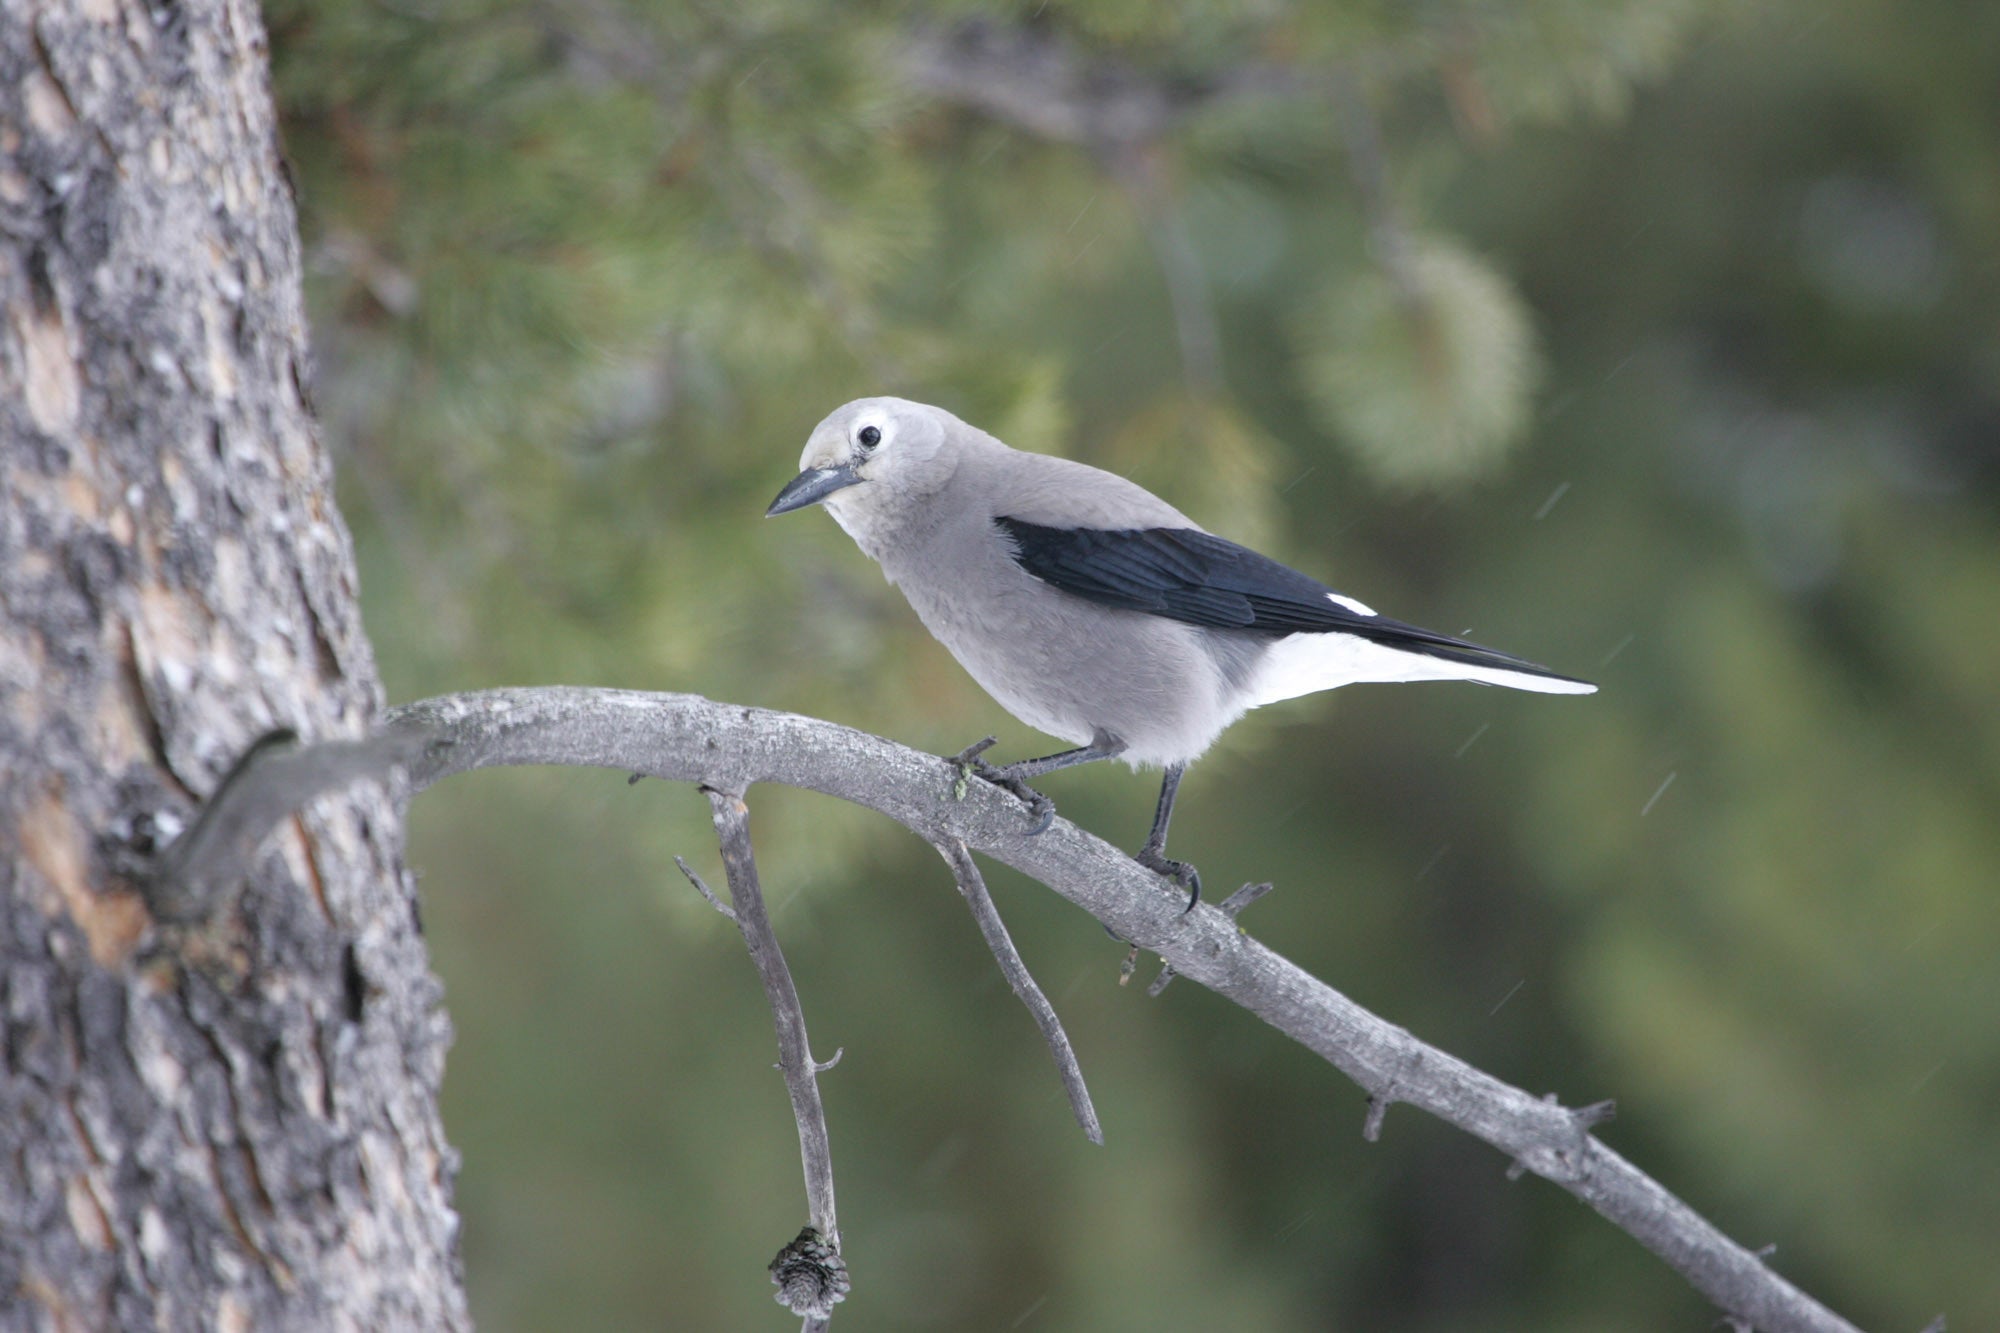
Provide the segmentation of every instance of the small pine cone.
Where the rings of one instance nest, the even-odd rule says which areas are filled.
[[[797,1316],[824,1319],[830,1316],[833,1305],[844,1299],[852,1285],[844,1260],[815,1227],[807,1226],[777,1254],[769,1266],[773,1283],[779,1288],[774,1298]]]

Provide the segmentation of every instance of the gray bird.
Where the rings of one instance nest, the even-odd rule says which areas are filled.
[[[902,592],[924,624],[983,688],[1020,721],[1078,747],[997,768],[978,759],[990,739],[965,751],[957,761],[1030,803],[1039,834],[1053,818],[1053,806],[1025,783],[1057,769],[1113,757],[1166,770],[1152,830],[1135,860],[1181,884],[1197,902],[1201,883],[1193,867],[1164,856],[1168,827],[1181,776],[1226,727],[1251,708],[1360,681],[1466,680],[1548,693],[1591,693],[1597,687],[1492,649],[1396,621],[1265,556],[1210,534],[1160,498],[1120,476],[1074,461],[1019,451],[939,408],[890,396],[851,401],[823,419],[801,454],[802,472],[777,494],[767,517],[820,503]]]

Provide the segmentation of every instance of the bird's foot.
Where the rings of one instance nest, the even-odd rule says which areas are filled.
[[[1027,806],[1032,822],[1026,836],[1034,837],[1046,832],[1055,818],[1055,805],[1051,800],[1032,788],[1009,768],[986,763],[980,756],[998,742],[996,737],[989,736],[965,749],[948,761],[959,770],[960,776],[954,790],[954,798],[963,800],[968,778],[974,775],[1009,792]]]
[[[953,791],[953,799],[961,802],[965,797],[969,780],[975,773],[982,777],[994,769],[979,757],[997,743],[997,736],[990,736],[972,744],[947,760],[958,772]]]
[[[1188,891],[1189,897],[1182,915],[1188,914],[1199,903],[1201,895],[1201,880],[1198,872],[1192,864],[1166,857],[1161,849],[1148,845],[1135,854],[1134,859],[1141,865],[1167,878]]]

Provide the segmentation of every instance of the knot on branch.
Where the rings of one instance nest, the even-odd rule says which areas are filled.
[[[1372,1143],[1379,1141],[1385,1117],[1389,1107],[1397,1100],[1391,1092],[1385,1091],[1380,1093],[1371,1093],[1367,1100],[1367,1113],[1364,1121],[1363,1134],[1365,1140]]]
[[[1597,1126],[1613,1119],[1616,1111],[1616,1101],[1605,1100],[1579,1108],[1562,1108],[1565,1124],[1511,1163],[1507,1171],[1507,1180],[1517,1180],[1530,1169],[1550,1180],[1568,1185],[1580,1184],[1589,1178],[1592,1144],[1591,1131]],[[1542,1099],[1549,1106],[1558,1106],[1556,1094],[1550,1093]]]
[[[1216,906],[1234,922],[1243,910],[1274,889],[1274,882],[1245,883],[1245,884]],[[1161,971],[1148,988],[1149,997],[1158,997],[1178,974],[1172,963],[1163,963]],[[1137,952],[1136,945],[1121,973],[1119,985],[1125,985],[1136,966]]]
[[[1367,1100],[1367,1111],[1362,1132],[1365,1140],[1372,1143],[1379,1140],[1386,1114],[1391,1106],[1406,1099],[1400,1095],[1408,1080],[1421,1069],[1423,1062],[1422,1049],[1413,1049],[1407,1053],[1393,1072],[1377,1086],[1370,1090]],[[1259,886],[1245,885],[1244,893]]]
[[[844,1260],[817,1228],[807,1225],[795,1239],[778,1252],[769,1266],[772,1281],[779,1288],[774,1298],[797,1316],[818,1319],[828,1319],[834,1305],[845,1298],[852,1285]]]

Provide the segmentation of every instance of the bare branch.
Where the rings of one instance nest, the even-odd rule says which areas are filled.
[[[953,840],[1029,874],[1092,915],[1119,937],[1159,955],[1179,973],[1235,1002],[1333,1064],[1365,1089],[1423,1109],[1496,1146],[1506,1157],[1569,1191],[1667,1262],[1717,1306],[1768,1333],[1856,1333],[1855,1327],[1812,1299],[1577,1124],[1571,1111],[1501,1082],[1366,1010],[1242,932],[1229,916],[1207,905],[1183,916],[1183,899],[1123,852],[1061,819],[1032,839],[1015,798],[985,783],[969,783],[961,801],[952,795],[959,773],[947,761],[830,722],[681,695],[547,686],[446,696],[395,709],[391,724],[424,731],[433,742],[409,774],[414,789],[471,769],[510,764],[569,764],[602,767],[737,792],[764,780],[822,792],[882,812],[933,844]]]
[[[823,1067],[811,1055],[801,1003],[768,916],[749,835],[748,810],[738,788],[724,789],[703,783],[719,840],[736,920],[773,1011],[782,1071],[797,1122],[811,1223],[772,1260],[771,1271],[779,1302],[809,1322],[824,1321],[849,1289],[849,1278],[840,1255],[829,1135],[815,1076]]]
[[[419,751],[423,739],[386,731],[358,740],[329,740],[301,747],[295,732],[278,728],[260,737],[245,750],[202,808],[192,827],[162,852],[147,891],[153,912],[162,919],[193,924],[214,916],[245,879],[252,858],[265,837],[286,816],[320,795],[358,780],[383,777]]]
[[[956,839],[933,844],[952,870],[958,887],[1012,991],[1026,1005],[1046,1040],[1078,1123],[1091,1143],[1103,1145],[1103,1134],[1078,1062],[1057,1014],[1027,969],[1001,919],[979,871],[964,843]]]

